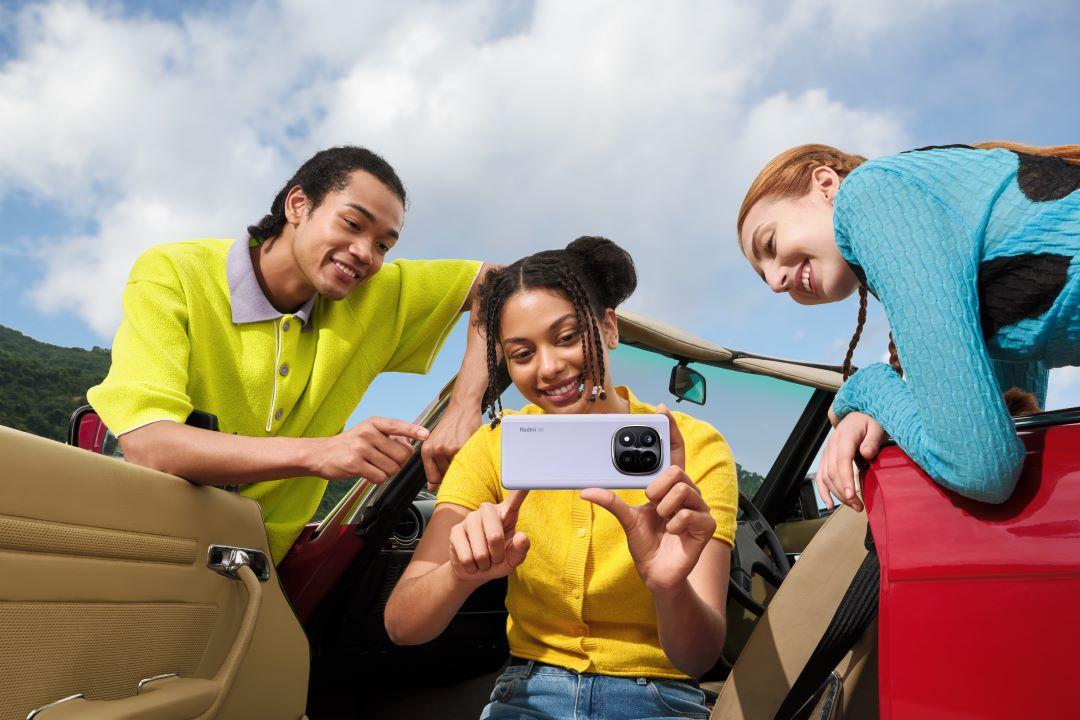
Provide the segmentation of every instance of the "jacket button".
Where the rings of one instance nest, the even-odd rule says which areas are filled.
[[[274,415],[275,420],[281,420],[283,416],[283,409],[278,408],[280,409],[277,409]]]
[[[282,364],[279,369],[279,372],[282,377],[287,376],[289,369],[287,365],[288,364]]]
[[[290,321],[287,320],[283,322],[282,327],[283,332],[288,332],[290,328],[291,324]]]

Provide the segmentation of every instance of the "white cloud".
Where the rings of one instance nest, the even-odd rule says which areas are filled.
[[[634,252],[642,282],[630,307],[694,326],[715,325],[719,303],[737,329],[748,316],[774,306],[738,255],[733,238],[733,215],[750,178],[768,157],[787,146],[814,139],[874,155],[900,148],[906,133],[888,108],[852,108],[833,99],[824,87],[764,93],[760,79],[788,41],[844,23],[852,42],[869,42],[889,27],[841,19],[841,10],[705,3],[652,4],[540,2],[526,28],[500,37],[500,4],[493,1],[400,6],[376,2],[263,4],[185,15],[180,23],[127,18],[102,8],[69,1],[33,6],[17,14],[14,55],[0,69],[0,196],[20,189],[94,223],[93,233],[42,242],[47,273],[32,295],[42,311],[76,313],[105,339],[118,324],[120,291],[134,257],[149,245],[195,236],[234,235],[263,214],[278,186],[301,160],[320,147],[347,142],[371,146],[387,156],[403,176],[412,196],[402,252],[417,256],[476,256],[503,261],[589,233],[607,234]],[[820,314],[821,319],[855,314],[843,305]],[[811,358],[828,344],[823,339],[811,353],[782,353]]]

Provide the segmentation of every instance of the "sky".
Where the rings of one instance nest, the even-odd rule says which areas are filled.
[[[733,221],[746,187],[767,159],[796,143],[824,142],[871,157],[923,145],[1006,139],[1046,145],[1080,141],[1080,94],[1075,93],[1080,5],[1069,0],[997,1],[608,2],[466,0],[462,2],[50,2],[0,5],[0,323],[59,346],[109,346],[120,319],[120,294],[133,260],[151,245],[196,237],[235,237],[264,214],[278,189],[300,163],[321,147],[362,144],[382,153],[398,170],[411,194],[402,238],[393,255],[416,258],[467,257],[503,262],[589,234],[606,235],[629,249],[638,265],[640,286],[626,306],[731,348],[817,362],[840,363],[855,323],[855,302],[805,308],[768,292],[737,250]],[[463,345],[459,327],[429,377],[388,377],[376,383],[355,415],[414,416],[454,371]],[[887,321],[874,303],[855,363],[882,360],[887,344]],[[1080,406],[1080,371],[1054,370],[1047,407]]]

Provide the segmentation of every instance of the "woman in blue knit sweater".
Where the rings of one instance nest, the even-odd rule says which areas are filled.
[[[881,301],[889,321],[891,361],[862,368],[845,381],[830,412],[836,429],[819,463],[818,490],[830,506],[829,492],[859,511],[851,465],[856,453],[872,459],[886,431],[936,482],[967,497],[1001,504],[1012,494],[1025,454],[1001,394],[1014,386],[1032,393],[1043,405],[1049,368],[1080,364],[1080,145],[1034,148],[1002,142],[979,145],[927,148],[869,161],[824,145],[804,145],[772,159],[751,186],[737,217],[740,247],[755,270],[774,292],[786,292],[799,304],[834,302],[860,292],[859,324],[845,360],[845,377],[865,318],[867,291]]]

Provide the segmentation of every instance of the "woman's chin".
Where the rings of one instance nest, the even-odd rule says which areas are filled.
[[[801,294],[791,294],[792,300],[798,304],[803,305],[817,305],[834,301],[831,299],[817,296],[813,296]]]
[[[555,402],[546,397],[537,397],[531,401],[543,410],[546,414],[578,414],[587,412],[585,399],[583,395],[579,394],[568,402],[563,403],[559,402]]]

